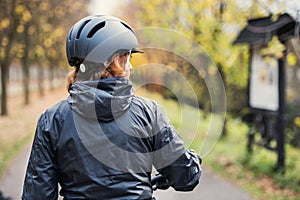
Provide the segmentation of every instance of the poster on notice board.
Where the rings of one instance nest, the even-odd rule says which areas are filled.
[[[277,58],[273,57],[269,57],[265,58],[259,53],[259,49],[253,49],[251,62],[250,69],[249,92],[249,104],[251,108],[266,110],[271,111],[278,111],[279,107],[279,89],[278,66],[278,62]]]

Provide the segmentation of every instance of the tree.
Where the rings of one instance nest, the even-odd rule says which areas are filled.
[[[50,70],[50,88],[53,89],[54,78],[55,70],[61,67],[66,67],[65,50],[65,42],[68,29],[71,25],[70,20],[74,18],[80,18],[88,14],[85,5],[86,1],[78,1],[75,3],[69,0],[59,1],[41,1],[39,0],[33,1],[29,4],[24,4],[24,6],[30,15],[31,16],[31,20],[24,24],[28,30],[22,33],[22,42],[26,44],[25,47],[23,56],[21,60],[23,66],[24,78],[25,104],[29,103],[29,70],[30,64],[35,63],[39,64],[38,68],[40,73],[39,76],[39,88],[40,94],[43,94],[43,65],[47,65]],[[28,31],[30,28],[37,31]]]
[[[247,91],[248,69],[248,59],[249,55],[248,48],[244,46],[233,46],[232,44],[238,33],[244,26],[249,18],[264,16],[268,14],[268,10],[263,6],[270,2],[263,3],[263,1],[254,0],[248,4],[244,2],[239,2],[234,0],[218,1],[220,0],[210,1],[188,0],[187,1],[171,0],[167,2],[163,0],[145,1],[130,0],[128,8],[134,7],[135,12],[124,11],[124,18],[128,18],[137,27],[159,27],[173,29],[183,33],[200,44],[214,62],[223,79],[226,88],[228,111],[234,114],[238,114],[243,108],[247,106]],[[194,85],[199,93],[199,104],[205,108],[209,108],[207,92],[203,83],[202,86]],[[192,71],[182,69],[186,76],[193,77]],[[215,73],[216,69],[211,68],[204,73]],[[176,69],[183,68],[179,64]],[[284,1],[281,6],[284,7]],[[127,17],[126,13],[129,13]]]
[[[83,0],[75,2],[71,0],[66,0],[62,1],[58,0],[48,1],[48,9],[55,11],[53,12],[49,12],[47,18],[44,23],[42,27],[44,33],[41,37],[41,43],[44,49],[45,55],[45,59],[44,61],[50,70],[50,86],[53,90],[54,85],[53,84],[55,70],[62,67],[66,68],[67,62],[65,55],[65,46],[66,36],[69,30],[74,23],[78,20],[88,15],[87,8],[88,1]]]
[[[33,34],[34,26],[32,18],[32,9],[35,9],[36,7],[34,3],[37,3],[34,1],[30,4],[23,4],[19,3],[15,8],[16,16],[18,20],[19,24],[17,28],[18,37],[17,38],[18,44],[16,44],[18,47],[18,57],[20,60],[22,65],[23,79],[24,97],[25,97],[24,101],[25,105],[29,104],[29,84],[30,76],[29,72],[30,64],[30,59],[29,54],[32,47],[32,38],[29,36]]]
[[[16,38],[16,30],[18,26],[19,22],[17,20],[15,10],[18,0],[14,0],[10,1],[1,1],[0,3],[0,7],[2,11],[0,13],[0,36],[1,40],[0,47],[0,56],[1,78],[1,115],[7,115],[8,111],[7,110],[7,84],[9,67],[11,63],[13,58],[13,54],[12,52],[13,48],[13,44]]]
[[[0,4],[2,11],[0,14],[0,55],[1,77],[1,115],[7,115],[7,84],[9,67],[12,61],[21,62],[23,71],[24,85],[25,104],[29,104],[29,94],[30,66],[33,64],[39,64],[40,81],[39,86],[40,94],[43,94],[43,65],[49,65],[52,70],[60,66],[66,68],[65,49],[65,42],[67,33],[73,23],[77,20],[88,14],[86,5],[90,2],[83,0],[74,2],[70,0],[24,0],[2,0]]]

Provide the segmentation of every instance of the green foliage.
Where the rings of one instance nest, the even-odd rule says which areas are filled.
[[[246,98],[238,98],[242,96],[246,97],[247,88],[248,60],[248,51],[246,46],[233,46],[232,44],[238,33],[247,20],[247,9],[240,9],[241,6],[237,4],[234,0],[226,1],[221,10],[219,1],[202,1],[194,0],[184,1],[174,0],[166,2],[161,0],[149,1],[146,0],[140,1],[131,0],[130,6],[135,5],[135,16],[129,16],[136,19],[134,20],[136,27],[160,27],[172,29],[181,32],[202,46],[205,51],[218,68],[225,84],[229,101],[228,104],[233,106],[228,107],[229,111],[236,113],[246,106]],[[197,80],[196,76],[192,77],[193,71],[184,69],[190,66],[179,63],[174,68],[183,74],[195,80],[193,85],[199,93],[199,103],[202,108],[209,108],[210,104],[207,104],[209,97],[207,93],[205,83]],[[186,52],[184,43],[180,47],[182,53]],[[208,71],[204,73],[215,73],[212,71]],[[163,40],[158,42],[164,42]],[[168,61],[174,63],[174,61]]]
[[[18,59],[26,55],[25,51],[30,51],[29,58],[35,62],[39,59],[44,60],[50,59],[50,63],[54,59],[58,62],[64,54],[64,48],[66,35],[73,22],[74,18],[78,19],[87,14],[86,6],[87,1],[78,1],[75,3],[69,0],[60,1],[54,0],[55,1],[43,0],[45,1],[37,0],[31,0],[27,1],[13,0],[14,1],[3,0],[0,5],[3,11],[0,15],[0,33],[1,39],[0,48],[1,52],[0,61],[11,54],[16,54]],[[30,46],[28,47],[23,44],[26,39],[30,40]],[[7,46],[12,46],[12,52],[7,51]]]
[[[224,81],[227,95],[228,105],[228,111],[232,114],[238,114],[243,108],[247,107],[247,88],[248,74],[249,54],[247,45],[232,46],[232,44],[240,30],[246,25],[248,19],[268,16],[272,13],[275,19],[286,7],[286,2],[280,1],[238,1],[234,0],[218,1],[210,1],[188,0],[187,1],[173,0],[168,1],[158,0],[151,1],[147,0],[130,0],[127,10],[123,8],[123,17],[131,22],[136,28],[151,27],[159,27],[172,29],[182,33],[199,43],[214,62],[218,69]],[[281,52],[282,48],[278,42],[272,40],[271,47],[281,48],[277,52]],[[205,83],[201,83],[196,90],[205,91]],[[174,67],[179,71],[179,68],[186,68],[185,66],[178,64]],[[199,99],[199,103],[205,107],[210,107]],[[265,48],[269,53],[274,51],[274,48]],[[184,53],[185,46],[183,43],[180,47]],[[190,77],[192,73],[188,73],[180,71]],[[201,92],[200,97],[206,92]],[[159,40],[162,44],[165,40]],[[135,10],[134,14],[130,10]],[[202,98],[206,98],[205,94]]]

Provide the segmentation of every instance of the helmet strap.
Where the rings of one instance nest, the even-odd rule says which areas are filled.
[[[127,60],[125,66],[125,71],[129,69],[130,65],[131,51],[130,49],[129,54],[127,58]]]

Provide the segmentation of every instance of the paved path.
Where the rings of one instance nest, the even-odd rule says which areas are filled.
[[[200,183],[192,192],[185,193],[181,192],[177,192],[172,189],[169,189],[165,191],[156,191],[154,195],[157,200],[184,200],[182,199],[191,200],[255,200],[244,192],[238,187],[229,182],[222,178],[215,175],[209,171],[204,169],[203,172]]]
[[[154,194],[157,200],[180,200],[184,199],[193,200],[253,200],[249,195],[245,193],[238,187],[229,182],[222,178],[215,175],[209,171],[204,169],[202,177],[200,183],[194,191],[186,193],[176,192],[173,189],[169,189],[164,191],[156,191]],[[0,189],[5,196],[9,196],[14,200],[20,199],[22,190],[22,186],[23,182],[31,145],[27,145],[24,149],[12,162],[8,170],[6,170],[0,182]]]

